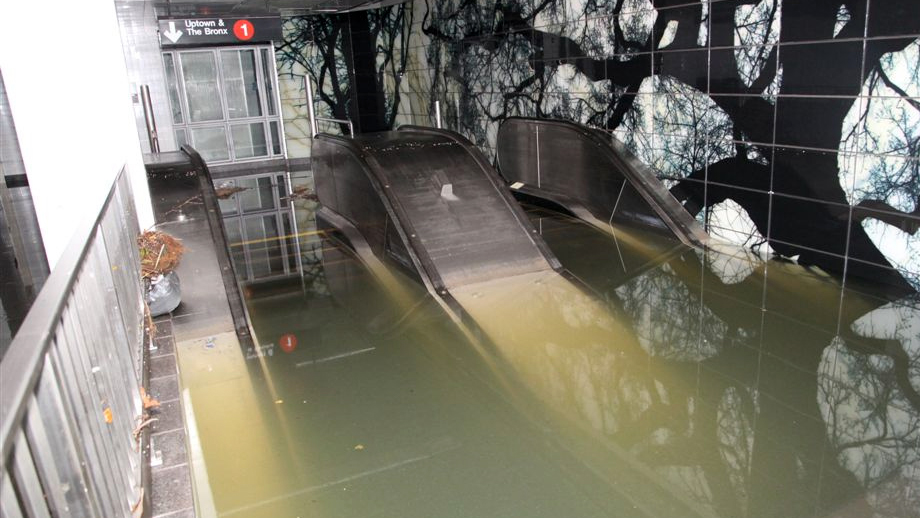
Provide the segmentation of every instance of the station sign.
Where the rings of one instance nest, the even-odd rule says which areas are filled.
[[[162,19],[158,20],[161,47],[176,47],[205,46],[225,44],[262,43],[281,39],[281,22],[280,17],[262,17],[234,18],[224,17],[220,18],[202,18]]]

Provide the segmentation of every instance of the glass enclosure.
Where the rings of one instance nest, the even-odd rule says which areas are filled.
[[[177,50],[162,53],[177,143],[192,145],[209,162],[235,162],[283,156],[284,148],[279,109],[277,105],[277,90],[272,51],[270,47],[253,46],[211,49]]]
[[[215,182],[218,189],[234,193],[219,201],[231,249],[231,255],[238,274],[243,280],[250,281],[289,275],[297,272],[297,241],[292,222],[284,173],[267,173],[224,180]]]

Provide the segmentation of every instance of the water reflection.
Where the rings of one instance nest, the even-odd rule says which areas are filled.
[[[577,281],[554,275],[529,275],[459,289],[453,294],[470,317],[468,334],[452,323],[409,274],[394,266],[385,279],[372,273],[335,240],[325,239],[314,260],[312,281],[251,285],[249,303],[257,336],[263,343],[288,332],[301,337],[297,351],[274,354],[267,363],[276,390],[264,398],[283,397],[285,419],[270,418],[286,432],[287,483],[234,495],[232,486],[214,492],[220,509],[259,515],[308,509],[316,516],[354,516],[378,513],[406,516],[789,516],[918,516],[920,501],[920,311],[915,301],[888,301],[846,287],[819,272],[733,250],[697,251],[617,228],[614,239],[571,221],[533,212],[538,229]]]

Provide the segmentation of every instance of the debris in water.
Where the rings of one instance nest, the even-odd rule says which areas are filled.
[[[249,188],[237,187],[222,187],[215,189],[217,199],[225,200],[237,193],[249,190]]]

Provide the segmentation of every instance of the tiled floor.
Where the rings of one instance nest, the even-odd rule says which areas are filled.
[[[149,352],[149,394],[160,402],[160,406],[152,416],[157,419],[151,426],[151,483],[152,517],[194,517],[195,512],[188,461],[186,431],[180,394],[171,316],[167,315],[156,319],[157,335]]]

